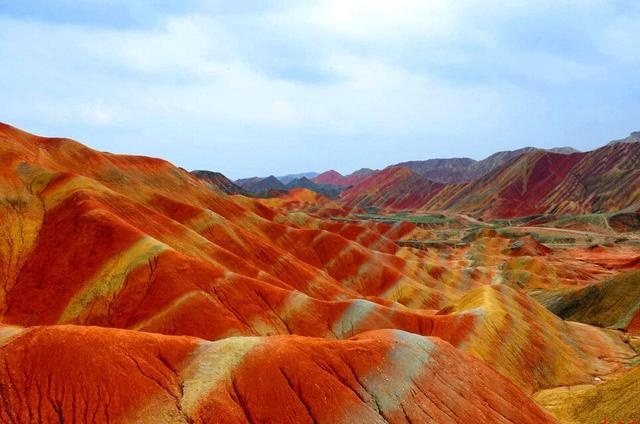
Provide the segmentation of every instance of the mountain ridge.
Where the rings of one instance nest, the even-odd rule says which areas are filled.
[[[221,173],[220,172],[199,170],[190,171],[192,174],[210,184],[214,187],[224,192],[224,193],[233,195],[236,194],[248,195],[249,193],[243,188],[233,182]]]
[[[640,190],[634,188],[640,184],[640,170],[635,164],[640,163],[640,143],[625,142],[609,144],[588,152],[571,152],[563,148],[561,153],[538,149],[508,152],[499,152],[487,158],[487,166],[491,171],[479,178],[466,182],[447,184],[435,192],[423,189],[425,182],[416,183],[416,189],[412,188],[411,183],[398,180],[384,186],[390,193],[401,193],[405,199],[413,196],[414,202],[402,203],[405,209],[432,211],[444,210],[469,214],[487,219],[506,218],[547,213],[552,214],[577,214],[620,211],[630,208],[634,211],[640,202]],[[361,207],[389,204],[386,197],[370,193],[372,181],[365,180],[342,194],[341,198],[349,205],[356,204]]]

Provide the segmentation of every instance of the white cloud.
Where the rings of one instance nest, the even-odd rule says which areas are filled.
[[[430,122],[442,124],[476,115],[472,105],[460,100],[468,92],[484,96],[484,104],[497,100],[488,89],[465,88],[430,77],[427,73],[416,74],[379,59],[336,50],[317,64],[338,78],[336,83],[325,85],[311,85],[272,79],[236,55],[228,46],[233,45],[232,36],[209,18],[189,16],[169,19],[163,27],[150,30],[95,30],[79,27],[58,25],[45,27],[31,23],[13,23],[13,31],[50,37],[60,43],[57,47],[52,43],[47,46],[52,65],[76,74],[66,76],[71,80],[77,77],[79,83],[68,86],[69,91],[57,101],[58,107],[41,109],[42,114],[50,113],[53,120],[76,118],[97,125],[147,118],[183,120],[208,120],[212,122],[233,122],[273,126],[299,126],[348,134],[357,131],[383,131],[393,135],[410,132]],[[459,107],[459,112],[448,118],[442,111],[454,112]],[[86,93],[81,90],[83,84],[92,89]],[[83,67],[88,67],[88,75],[84,75]],[[110,98],[109,106],[101,99]],[[109,78],[109,73],[122,76]]]
[[[363,39],[380,38],[389,38],[395,40],[403,40],[407,37],[416,36],[424,37],[431,36],[450,36],[456,32],[457,17],[450,3],[440,1],[402,0],[393,1],[371,0],[330,0],[319,6],[307,11],[313,20],[324,27],[340,34]]]
[[[312,156],[317,153],[306,148],[318,139],[343,152],[340,159],[360,166],[362,140],[388,140],[378,146],[382,160],[405,159],[458,154],[466,148],[474,155],[536,142],[536,135],[559,130],[561,119],[583,119],[577,113],[590,102],[603,105],[605,98],[583,98],[584,89],[616,75],[618,65],[639,58],[633,17],[601,21],[598,14],[609,9],[606,0],[590,0],[588,8],[597,12],[592,18],[578,0],[536,2],[416,0],[325,0],[312,3],[291,2],[275,10],[224,15],[202,12],[165,17],[157,26],[125,28],[96,27],[2,18],[0,22],[0,82],[5,88],[0,95],[8,119],[30,123],[37,128],[70,128],[80,123],[88,128],[81,134],[96,138],[104,150],[114,145],[169,157],[176,152],[159,148],[175,142],[189,152],[214,144],[219,155],[237,153],[237,145],[243,146],[241,162],[253,160],[257,170],[269,153],[285,147]],[[602,63],[563,51],[551,41],[536,42],[547,35],[546,25],[569,37],[567,27],[556,28],[558,12],[575,14],[582,28],[593,23],[593,38],[578,39],[582,47],[594,43],[610,58]],[[304,63],[303,71],[327,76],[317,84],[287,78],[281,70]],[[528,134],[518,145],[502,134]],[[201,154],[183,159],[187,168],[203,159]],[[240,166],[231,159],[209,167]],[[335,166],[324,162],[311,166],[318,170]],[[473,139],[474,146],[463,146]]]
[[[479,42],[491,36],[478,30],[474,25],[470,26],[464,20],[465,5],[474,2],[467,0],[453,2],[445,0],[393,0],[324,0],[311,3],[300,3],[293,7],[265,15],[264,19],[267,25],[278,28],[285,32],[293,29],[304,35],[309,32],[316,32],[322,35],[367,43],[375,42],[380,45],[405,44],[418,40],[457,39]]]

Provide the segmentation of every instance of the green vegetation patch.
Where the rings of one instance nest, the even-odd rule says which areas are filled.
[[[387,222],[393,222],[404,221],[419,224],[446,224],[454,221],[454,218],[439,214],[411,214],[405,211],[392,214],[381,215],[379,214],[356,214],[355,216],[360,219],[367,220],[373,220]]]

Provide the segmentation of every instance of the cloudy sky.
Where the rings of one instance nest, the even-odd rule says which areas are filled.
[[[0,120],[39,134],[72,137],[97,149],[162,157],[188,169],[217,169],[233,178],[331,169],[349,172],[361,167],[377,168],[403,160],[459,156],[481,158],[493,152],[527,146],[551,147],[568,145],[587,150],[640,128],[640,2],[608,0],[337,0],[299,1],[43,0],[0,0]]]

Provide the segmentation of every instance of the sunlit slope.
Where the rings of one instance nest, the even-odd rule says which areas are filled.
[[[542,388],[591,382],[595,376],[611,373],[622,368],[628,360],[635,356],[635,352],[624,343],[618,335],[585,325],[561,320],[528,296],[501,285],[488,285],[471,291],[452,305],[442,310],[438,314],[474,314],[474,323],[464,340],[457,342],[456,346],[485,360],[497,370],[518,384],[528,393]]]
[[[610,279],[584,288],[576,291],[549,296],[544,301],[548,308],[561,317],[568,320],[582,322],[599,326],[620,329],[640,333],[640,271],[631,271],[616,276]]]
[[[575,387],[551,389],[539,392],[535,395],[535,399],[555,416],[559,422],[568,424],[597,423],[607,422],[612,423],[622,422],[629,423],[637,421],[639,408],[638,397],[640,393],[640,366],[595,385],[586,385]]]

